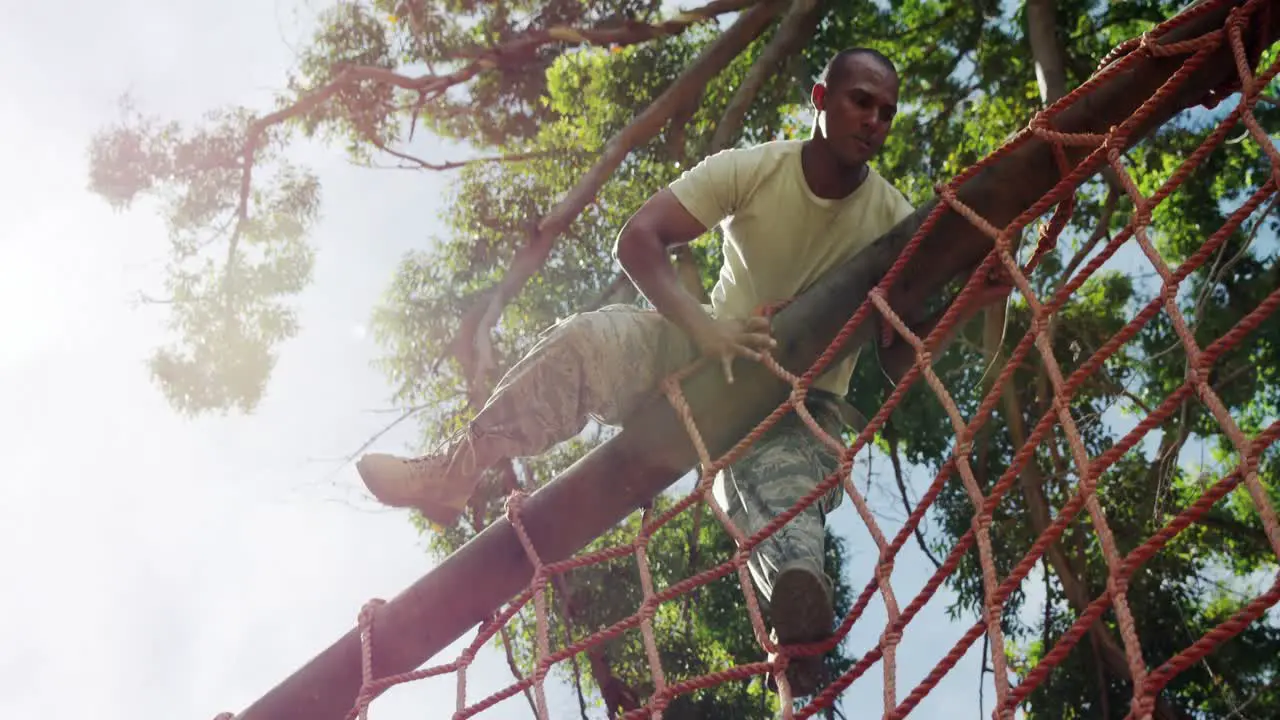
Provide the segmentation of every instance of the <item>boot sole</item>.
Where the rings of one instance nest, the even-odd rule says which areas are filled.
[[[776,578],[770,603],[772,623],[779,645],[805,644],[823,640],[831,636],[834,620],[834,609],[829,591],[822,579],[811,570],[803,566],[793,566],[782,569]],[[787,677],[794,696],[800,697],[810,695],[817,689],[822,668],[822,656],[793,657],[788,664]],[[776,691],[776,684],[770,676],[769,683],[770,689]]]
[[[411,497],[402,493],[391,492],[370,479],[363,461],[358,461],[355,466],[368,491],[381,503],[391,507],[416,509],[431,523],[444,527],[449,527],[455,524],[464,512],[461,508],[455,508],[419,497]]]
[[[771,619],[780,644],[808,643],[823,640],[831,634],[834,621],[834,611],[828,589],[821,579],[810,570],[800,567],[789,567],[782,570],[776,578],[770,603]]]

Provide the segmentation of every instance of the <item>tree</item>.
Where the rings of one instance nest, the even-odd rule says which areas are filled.
[[[327,136],[363,164],[382,158],[428,171],[457,171],[446,238],[401,262],[374,322],[397,403],[415,411],[429,445],[453,431],[476,410],[499,375],[558,317],[611,302],[640,302],[608,252],[619,227],[649,194],[714,148],[804,134],[808,85],[831,53],[850,45],[870,45],[893,57],[902,73],[902,112],[877,167],[914,201],[993,150],[1038,111],[1084,81],[1109,51],[1178,11],[1176,3],[1031,0],[1019,9],[991,0],[968,4],[718,0],[665,21],[658,3],[552,0],[487,3],[378,2],[336,4],[327,14],[273,113],[228,110],[192,130],[134,113],[94,139],[91,186],[118,207],[149,193],[163,199],[175,246],[167,305],[180,341],[157,352],[151,367],[158,383],[179,412],[252,411],[271,373],[275,351],[297,330],[286,301],[309,281],[311,250],[304,239],[320,202],[317,179],[288,163],[288,139],[295,134]],[[1277,563],[1247,498],[1237,492],[1144,565],[1128,592],[1146,662],[1152,668],[1189,644],[1252,597],[1244,589]],[[1120,456],[1098,484],[1109,523],[1122,549],[1133,549],[1235,463],[1235,451],[1210,411],[1189,399],[1153,432],[1154,444]],[[1169,317],[1162,314],[1091,375],[1070,401],[1086,452],[1097,458],[1183,383],[1187,360]],[[1025,678],[1105,585],[1107,568],[1094,524],[1078,518],[1045,554],[1045,607],[1027,608],[1021,591],[1010,597],[1003,620],[1017,674]],[[1270,176],[1270,164],[1255,142],[1224,144],[1154,213],[1151,237],[1167,263],[1183,262]],[[1223,335],[1277,286],[1275,227],[1268,205],[1234,233],[1177,299],[1202,346]],[[1216,716],[1244,706],[1262,716],[1277,713],[1275,622],[1260,621],[1170,683],[1158,711],[1162,717]],[[1056,716],[1066,706],[1088,716],[1124,716],[1133,689],[1116,619],[1106,615],[1025,701],[1028,714]],[[1159,292],[1143,257],[1093,274],[1054,319],[1052,348],[1066,373],[1080,366]],[[1038,447],[994,517],[998,569],[1007,575],[1082,479],[1066,437],[1056,429]],[[691,675],[756,656],[742,613],[725,612],[738,590],[731,577],[706,588],[691,621],[674,604],[660,613],[663,667]],[[1110,172],[1081,186],[1071,221],[1031,279],[1041,297],[1064,284],[1134,216],[1133,204]],[[972,416],[1030,323],[1027,304],[1019,299],[964,331],[936,365],[966,417]],[[1012,376],[970,459],[988,491],[1051,407],[1054,392],[1044,364],[1033,351]],[[1217,361],[1211,382],[1242,429],[1255,434],[1277,417],[1276,326],[1271,322]],[[617,562],[576,571],[556,582],[555,638],[575,637],[632,612],[637,598],[633,565]],[[910,389],[877,442],[895,464],[939,471],[951,456],[954,433],[930,389]],[[1127,155],[1127,167],[1145,194],[1155,191],[1229,107],[1178,117]],[[644,651],[632,631],[588,659],[589,685],[616,708],[651,688]],[[687,513],[665,530],[649,558],[665,582],[686,576],[698,552],[728,552],[714,521],[701,523],[696,539]],[[939,558],[969,529],[973,505],[957,483],[947,484],[919,538]],[[517,486],[535,488],[586,451],[587,438],[537,462],[508,464],[487,478],[486,500]],[[435,167],[400,150],[418,129],[469,144],[477,157]],[[871,352],[862,354],[849,400],[870,417],[892,391]],[[711,288],[721,259],[713,232],[676,259],[692,290]],[[705,701],[755,714],[772,700],[745,683],[681,698],[689,713]],[[974,615],[985,597],[976,557],[967,556],[950,579],[957,617]],[[435,553],[449,553],[497,516],[497,503],[478,502],[465,525],[431,534]],[[516,667],[531,671],[533,626],[522,614],[508,633]],[[617,545],[636,534],[635,518],[593,546]],[[1265,455],[1262,475],[1275,495],[1277,453]],[[1255,112],[1269,132],[1280,123],[1276,109],[1259,105]],[[841,547],[833,540],[830,562],[839,568]]]

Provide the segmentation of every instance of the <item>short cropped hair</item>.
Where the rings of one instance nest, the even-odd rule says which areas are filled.
[[[897,78],[898,72],[894,62],[878,50],[865,47],[854,47],[842,50],[831,58],[819,77],[818,82],[830,87],[836,84],[845,77],[848,71],[844,64],[844,59],[860,56],[867,56],[879,63]]]

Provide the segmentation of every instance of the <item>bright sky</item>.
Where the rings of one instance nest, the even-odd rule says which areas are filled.
[[[5,3],[0,36],[0,138],[0,191],[8,209],[0,218],[0,423],[7,469],[0,494],[0,569],[7,581],[0,605],[6,628],[0,646],[0,713],[7,717],[165,718],[199,720],[242,709],[352,627],[367,598],[390,598],[430,569],[421,542],[403,513],[381,510],[366,499],[353,469],[333,463],[382,426],[389,388],[370,364],[378,350],[362,329],[403,251],[428,244],[448,178],[350,167],[337,150],[301,146],[296,157],[320,172],[324,190],[323,219],[312,238],[319,250],[314,282],[298,302],[303,332],[284,347],[266,399],[254,416],[184,420],[172,411],[148,378],[144,360],[163,337],[163,309],[136,306],[137,291],[157,291],[167,250],[164,226],[147,208],[117,214],[86,190],[88,137],[116,117],[116,97],[131,91],[143,111],[186,121],[231,102],[263,108],[281,85],[314,10],[292,0],[253,0],[69,3]],[[951,596],[940,593],[907,631],[898,659],[898,698],[905,696],[973,621],[951,624],[944,613]],[[383,720],[440,716],[454,703],[454,677],[392,692],[374,704],[371,716]],[[919,709],[920,718],[976,714],[980,642]],[[850,572],[858,589],[870,578],[876,551],[846,502],[833,521],[854,539]],[[904,608],[932,570],[910,544],[892,581]],[[490,652],[469,676],[471,702],[511,682],[504,661]],[[882,665],[875,666],[848,694],[846,708],[881,707]],[[859,655],[874,644],[883,626],[883,606],[877,598],[850,640]],[[513,697],[482,718],[529,718],[525,701]],[[576,717],[576,704],[562,688],[551,692],[553,717]],[[408,427],[385,437],[376,449],[402,451],[412,435]],[[987,679],[987,712],[994,697]]]

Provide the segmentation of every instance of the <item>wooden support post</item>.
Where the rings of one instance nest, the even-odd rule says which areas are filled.
[[[636,413],[622,432],[593,451],[527,500],[521,518],[544,562],[565,560],[676,481],[697,463],[695,452],[677,416],[665,398],[656,395]],[[491,526],[379,610],[373,661],[375,678],[414,670],[475,626],[527,586],[533,571],[511,525],[504,520]],[[883,276],[938,200],[934,200],[801,296],[774,318],[778,362],[799,375],[810,367]],[[361,686],[361,648],[358,630],[353,629],[239,715],[240,720],[341,720],[352,707]],[[732,393],[715,367],[689,379],[684,388],[712,456],[726,452],[787,398],[789,388],[762,367],[741,364]],[[946,211],[887,295],[893,307],[907,319],[951,280],[970,272],[992,248],[992,241],[953,211]],[[1049,145],[1035,138],[992,163],[957,189],[958,198],[1000,228],[1043,197],[1061,179]],[[1058,131],[1103,133],[1126,120],[1178,70],[1187,56],[1145,59],[1101,82],[1053,118]],[[1126,142],[1130,145],[1237,74],[1226,42],[1178,90],[1156,108]],[[1169,34],[1164,42],[1195,38],[1223,27],[1229,11],[1245,2],[1227,2]],[[1267,47],[1276,39],[1280,13],[1273,12],[1267,28],[1251,21],[1248,32],[1261,33]],[[872,339],[873,324],[868,323],[845,345],[844,354]],[[1077,148],[1068,152],[1073,165],[1086,154]]]

